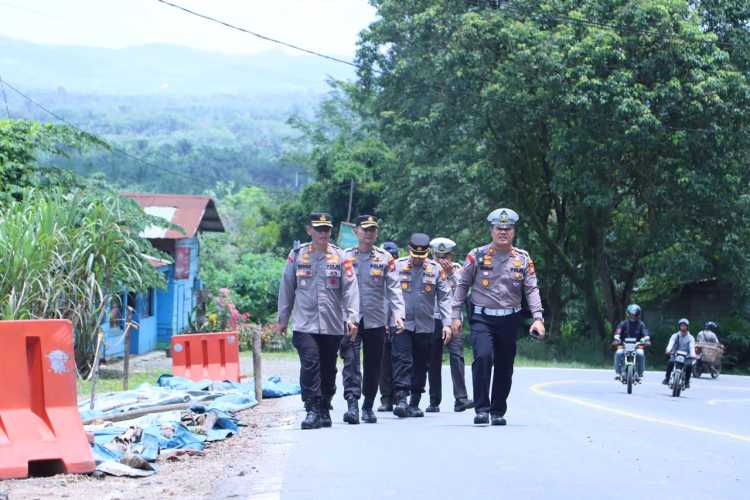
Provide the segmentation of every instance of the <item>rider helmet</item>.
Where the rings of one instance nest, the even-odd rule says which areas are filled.
[[[629,316],[640,317],[641,312],[641,308],[639,305],[635,304],[629,304],[627,308],[627,313]]]
[[[704,329],[707,330],[714,332],[718,331],[718,326],[715,322],[711,321],[710,321],[706,323],[705,322]]]
[[[685,318],[681,318],[678,322],[678,326],[684,324],[687,326],[689,326],[689,320]]]

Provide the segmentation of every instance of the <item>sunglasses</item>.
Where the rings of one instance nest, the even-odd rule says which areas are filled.
[[[314,231],[319,233],[323,233],[330,232],[332,228],[328,226],[316,226],[318,227],[313,227]]]

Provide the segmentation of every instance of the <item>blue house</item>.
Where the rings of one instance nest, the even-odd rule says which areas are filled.
[[[148,239],[154,247],[169,255],[172,262],[149,257],[150,263],[160,272],[164,273],[167,289],[151,289],[141,292],[124,292],[121,298],[122,307],[131,306],[135,311],[133,319],[141,324],[139,330],[132,330],[129,348],[131,354],[140,354],[154,350],[158,343],[168,343],[173,335],[187,331],[197,300],[197,293],[203,288],[199,277],[200,249],[198,234],[203,231],[214,232],[224,232],[224,227],[213,200],[208,196],[124,193],[123,195],[136,201],[147,214],[161,218],[183,229],[185,233],[170,228],[154,226],[148,227],[141,236]],[[105,359],[123,356],[125,347],[123,343],[124,313],[114,306],[103,328],[105,335]]]

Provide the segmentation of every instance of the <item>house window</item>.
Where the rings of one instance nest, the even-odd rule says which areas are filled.
[[[145,302],[143,305],[143,317],[145,318],[153,316],[154,312],[155,291],[153,288],[149,288],[143,298]]]

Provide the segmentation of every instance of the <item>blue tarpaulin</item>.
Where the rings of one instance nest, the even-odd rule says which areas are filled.
[[[156,472],[156,467],[149,464],[156,461],[160,453],[170,450],[203,450],[206,442],[224,440],[239,432],[239,426],[232,413],[254,407],[257,403],[254,393],[254,384],[207,380],[196,382],[180,377],[161,375],[155,385],[144,383],[134,390],[103,394],[97,397],[94,409],[90,409],[90,400],[84,400],[79,403],[79,412],[83,420],[97,419],[106,422],[86,427],[86,431],[94,433],[92,448],[98,469],[110,474],[134,476],[147,476]],[[155,413],[114,424],[106,423],[107,419],[129,411],[178,403],[191,403],[190,410]],[[299,384],[284,384],[279,377],[270,377],[263,385],[263,395],[270,398],[301,393]]]

